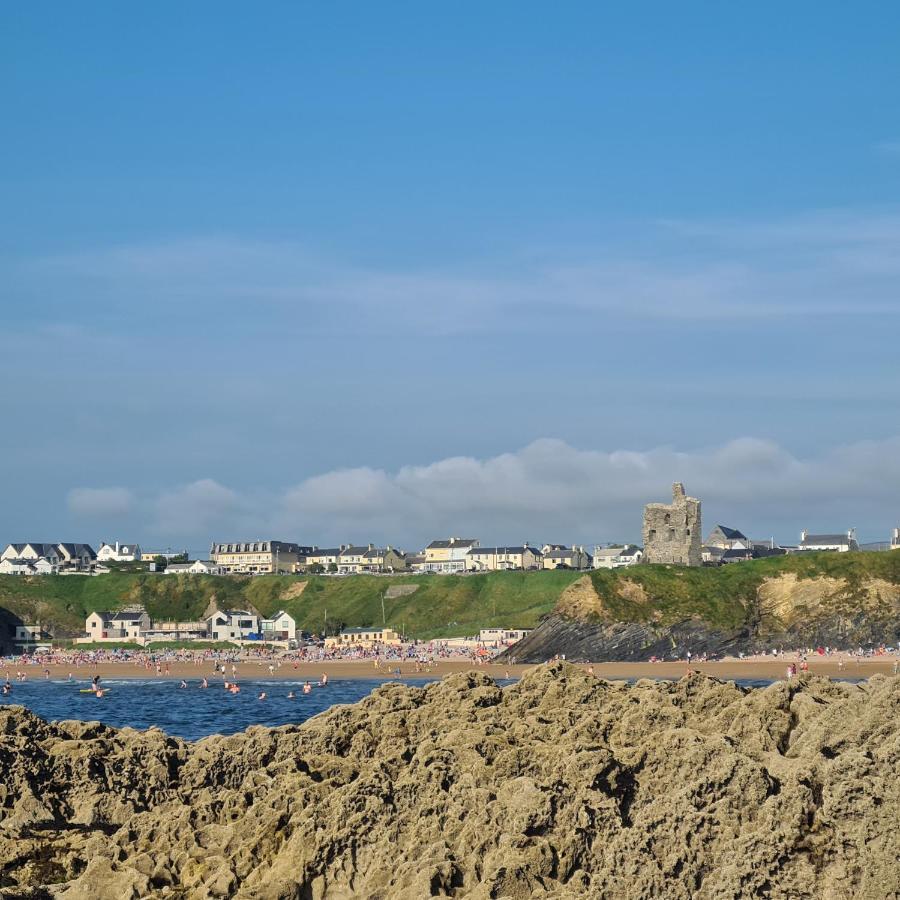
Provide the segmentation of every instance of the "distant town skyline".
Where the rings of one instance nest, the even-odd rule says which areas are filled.
[[[498,540],[639,541],[641,508],[680,480],[703,501],[704,530],[719,521],[757,537],[796,540],[801,530],[857,528],[862,541],[881,540],[900,522],[900,385],[897,350],[900,316],[900,101],[899,6],[838,3],[608,7],[577,1],[549,13],[545,3],[458,3],[449,8],[269,3],[264,10],[230,2],[128,6],[104,0],[88,5],[22,4],[4,9],[0,43],[6,134],[0,150],[0,375],[4,384],[0,534],[7,540],[130,540],[202,550],[212,539],[369,540],[412,546],[449,533]]]

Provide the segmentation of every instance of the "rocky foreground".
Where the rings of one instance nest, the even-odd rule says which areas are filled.
[[[357,705],[336,708],[301,725],[186,743],[154,730],[143,732],[75,722],[49,724],[20,708],[0,709],[0,896],[7,898],[243,897],[272,898],[576,897],[620,898],[883,898],[900,896],[900,679],[876,677],[859,686],[817,680],[748,691],[698,675],[673,683],[609,684],[563,664],[537,669],[504,691],[484,675],[455,675],[423,689],[388,684]]]

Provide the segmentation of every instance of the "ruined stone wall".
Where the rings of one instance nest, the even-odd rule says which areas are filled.
[[[673,500],[672,504],[654,503],[645,505],[643,521],[644,562],[698,566],[702,565],[701,550],[702,545],[701,528],[701,501],[685,495],[684,485],[676,482],[673,486]]]

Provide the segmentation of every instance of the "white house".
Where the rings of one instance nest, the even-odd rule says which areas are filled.
[[[101,542],[97,555],[97,560],[101,562],[127,562],[140,561],[142,557],[141,547],[137,544],[129,543],[121,543],[117,541],[113,544],[105,542]]]
[[[218,641],[239,640],[247,639],[251,634],[258,634],[260,630],[260,621],[258,616],[245,610],[219,610],[206,619],[208,635],[211,639]]]
[[[526,635],[530,633],[529,629],[486,628],[485,628],[480,630],[478,638],[478,642],[484,644],[490,644],[498,647],[502,645],[507,646],[515,643],[523,639]]]
[[[23,575],[44,575],[55,574],[57,571],[57,566],[53,564],[43,557],[34,560],[16,559],[7,558],[0,560],[0,574]]]
[[[9,543],[0,555],[0,561],[17,560],[35,564],[40,560],[46,560],[52,572],[90,571],[96,559],[96,554],[88,544],[67,542],[55,543],[26,542],[28,543]],[[39,574],[44,574],[47,570],[46,566],[41,566]],[[18,574],[31,574],[23,571]]]
[[[264,640],[271,641],[295,641],[297,631],[295,619],[289,614],[282,610],[270,617],[261,621],[261,628]]]
[[[169,563],[165,570],[166,574],[191,574],[220,575],[224,574],[224,569],[213,561],[209,560],[196,560],[186,563]]]
[[[607,547],[595,546],[593,556],[593,569],[613,569],[637,564],[641,561],[643,554],[642,549],[634,544],[621,546]]]
[[[99,611],[91,613],[86,619],[85,626],[86,637],[83,641],[90,642],[115,641],[140,641],[151,626],[151,621],[145,609],[141,605],[116,611]]]
[[[811,534],[804,530],[801,534],[801,538],[797,552],[827,551],[838,552],[846,552],[860,550],[856,537],[855,529],[849,529],[846,533],[824,534]]]

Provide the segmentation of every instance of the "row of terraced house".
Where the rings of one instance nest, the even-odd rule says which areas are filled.
[[[209,557],[224,574],[260,574],[318,572],[341,574],[379,574],[403,572],[445,574],[509,570],[566,569],[585,570],[593,567],[596,553],[624,565],[639,561],[641,553],[638,547],[596,548],[594,556],[582,546],[558,544],[530,545],[527,541],[517,545],[483,547],[477,539],[452,537],[433,541],[420,551],[411,553],[389,546],[343,544],[327,548],[277,541],[213,543]]]

